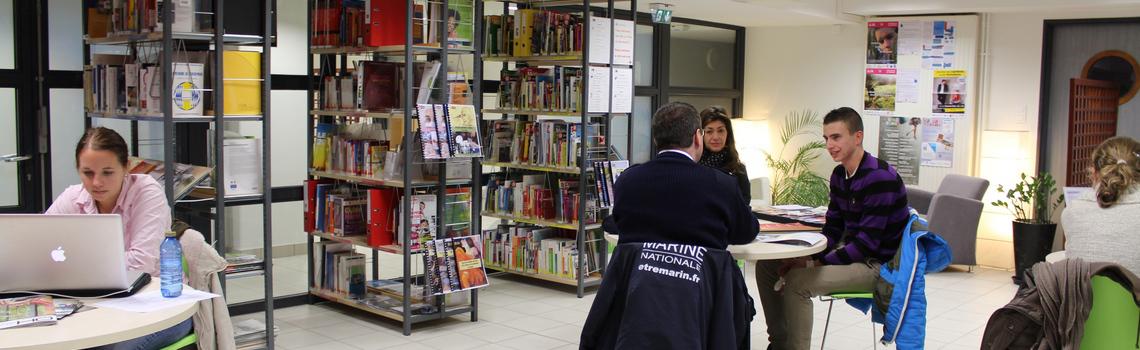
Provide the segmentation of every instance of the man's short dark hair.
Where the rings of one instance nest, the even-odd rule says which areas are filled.
[[[825,125],[837,122],[843,122],[847,127],[850,133],[853,134],[859,131],[864,131],[863,123],[860,115],[853,109],[849,107],[841,107],[832,110],[824,117],[823,124]]]
[[[653,142],[659,150],[687,148],[691,146],[693,141],[692,137],[694,133],[701,128],[701,119],[697,110],[690,104],[683,102],[671,102],[660,107],[653,115],[652,126]]]

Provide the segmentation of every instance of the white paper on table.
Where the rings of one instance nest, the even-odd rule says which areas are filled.
[[[160,289],[139,292],[129,297],[114,299],[108,299],[94,304],[94,306],[121,310],[131,312],[143,313],[156,311],[175,306],[183,305],[203,300],[219,297],[220,295],[197,290],[183,284],[183,289],[181,295],[175,298],[167,298],[162,296]]]
[[[822,234],[814,232],[790,232],[784,233],[761,234],[757,235],[756,242],[767,243],[773,243],[797,245],[809,246],[813,246],[821,241],[825,238]]]
[[[790,204],[788,205],[777,205],[772,207],[772,208],[780,210],[798,210],[811,209],[811,207],[809,207],[801,205]]]

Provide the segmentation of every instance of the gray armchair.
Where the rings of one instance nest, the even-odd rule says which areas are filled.
[[[977,229],[984,204],[981,200],[989,184],[989,180],[961,175],[951,174],[944,177],[936,193],[908,186],[907,191],[909,205],[925,216],[929,223],[929,230],[943,237],[951,247],[953,255],[951,263],[972,266],[976,265],[976,251]]]

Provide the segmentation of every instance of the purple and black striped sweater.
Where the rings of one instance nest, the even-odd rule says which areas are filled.
[[[847,178],[844,167],[840,165],[835,168],[830,178],[830,202],[822,232],[828,239],[828,248],[815,256],[826,265],[842,265],[873,260],[885,263],[893,258],[899,246],[902,232],[909,218],[906,188],[894,167],[865,151],[858,167],[852,178]]]

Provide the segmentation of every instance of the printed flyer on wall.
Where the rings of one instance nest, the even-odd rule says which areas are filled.
[[[897,63],[897,42],[899,22],[868,22],[867,59],[866,63],[870,65],[875,65],[882,64],[893,65]]]
[[[917,185],[919,180],[920,151],[917,132],[921,122],[921,118],[893,117],[880,117],[878,157],[895,167],[904,184]]]
[[[932,113],[942,116],[959,117],[964,116],[965,112],[966,86],[966,70],[935,70],[933,76],[933,86]]]
[[[956,56],[955,41],[956,34],[955,23],[952,21],[932,21],[928,27],[924,28],[926,31],[923,46],[922,60],[924,69],[939,69],[952,68],[954,60]]]
[[[866,68],[866,74],[864,100],[864,109],[867,114],[878,115],[889,115],[895,110],[896,76],[896,68]]]
[[[953,166],[954,136],[954,120],[949,118],[922,118],[921,135],[921,166],[942,167],[948,168]]]

